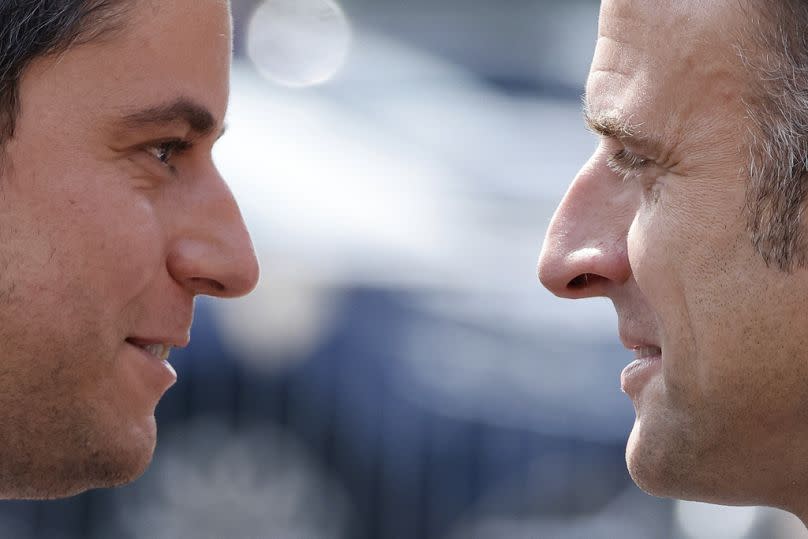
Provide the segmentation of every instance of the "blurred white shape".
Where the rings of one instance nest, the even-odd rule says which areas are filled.
[[[452,201],[441,195],[440,188],[453,178],[447,167],[415,151],[358,114],[323,96],[279,91],[270,87],[250,70],[236,64],[233,73],[233,97],[228,116],[230,136],[225,136],[216,148],[216,158],[242,208],[246,222],[254,236],[259,257],[268,251],[294,258],[318,270],[326,282],[388,282],[434,279],[435,272],[442,267],[456,242],[450,232],[463,224]],[[261,259],[265,267],[273,261]]]
[[[261,280],[255,290],[249,296],[218,304],[214,314],[222,325],[222,339],[239,358],[264,371],[285,367],[289,363],[306,358],[321,342],[322,338],[333,325],[334,297],[332,288],[324,288],[307,265],[296,264],[289,257],[278,254],[268,257],[270,261],[262,266]]]
[[[686,538],[691,539],[741,539],[745,537],[752,531],[758,520],[760,510],[756,507],[733,507],[686,501],[676,501],[675,510],[676,523]]]
[[[624,440],[634,414],[630,403],[619,391],[619,372],[631,358],[621,356],[614,311],[608,301],[572,302],[553,297],[536,283],[535,266],[545,228],[570,179],[591,152],[593,140],[580,125],[579,103],[503,94],[477,81],[473,75],[411,46],[371,33],[357,32],[354,51],[336,82],[308,92],[292,91],[269,83],[250,65],[234,64],[228,135],[217,145],[215,158],[241,206],[266,277],[255,297],[227,304],[226,339],[247,357],[272,367],[271,358],[304,352],[317,344],[332,322],[332,294],[361,285],[416,292],[420,308],[443,320],[455,320],[470,331],[415,331],[406,336],[414,346],[402,345],[401,390],[423,406],[448,414],[558,434],[570,433],[598,440]]]
[[[247,46],[248,55],[259,71],[272,81],[291,87],[302,87],[320,84],[332,78],[344,63],[349,51],[351,42],[351,30],[343,11],[333,0],[265,0],[253,14],[248,27]]]
[[[808,539],[808,529],[797,516],[782,510],[773,508],[763,507],[760,510],[763,525],[759,527],[766,532],[760,536],[760,539]]]

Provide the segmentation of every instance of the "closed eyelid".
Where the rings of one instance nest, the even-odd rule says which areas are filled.
[[[654,160],[635,153],[625,149],[621,149],[615,153],[609,154],[606,158],[606,167],[613,173],[619,177],[624,181],[627,181],[638,176],[643,175],[645,171],[655,164]]]
[[[621,170],[628,170],[632,171],[644,168],[653,163],[653,160],[630,151],[631,150],[623,149],[615,154],[611,155],[607,158],[607,164],[611,167]]]

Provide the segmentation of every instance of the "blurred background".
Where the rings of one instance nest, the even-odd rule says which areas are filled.
[[[0,537],[71,538],[269,538],[276,539],[795,538],[806,534],[800,522],[782,512],[757,508],[728,508],[655,499],[642,494],[629,479],[624,462],[625,442],[634,418],[630,401],[619,390],[619,372],[632,358],[618,343],[615,317],[607,301],[558,301],[536,283],[535,266],[547,224],[567,185],[596,144],[580,121],[580,98],[597,32],[597,0],[343,0],[340,7],[328,0],[233,0],[236,46],[228,133],[217,146],[216,159],[242,207],[264,270],[255,294],[238,302],[198,301],[191,347],[171,355],[180,379],[158,407],[159,441],[153,465],[141,480],[129,486],[52,502],[0,503]]]

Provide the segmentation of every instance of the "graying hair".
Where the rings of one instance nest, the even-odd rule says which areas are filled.
[[[88,42],[99,38],[118,27],[119,18],[129,0],[0,0],[0,148],[13,136],[20,105],[19,84],[25,69],[37,58],[62,52],[75,44]]]
[[[753,11],[758,18],[750,21],[753,31],[751,47],[741,56],[749,69],[752,82],[752,98],[747,101],[751,137],[747,199],[748,223],[753,244],[767,264],[788,272],[806,266],[808,251],[805,216],[805,207],[808,196],[808,4],[802,0],[756,0]]]

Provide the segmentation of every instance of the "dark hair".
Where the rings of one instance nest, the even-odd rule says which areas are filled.
[[[120,16],[129,0],[0,0],[0,148],[14,135],[16,120],[20,107],[19,88],[20,80],[27,66],[37,58],[63,52],[75,44],[86,43],[100,38],[118,27]]]

